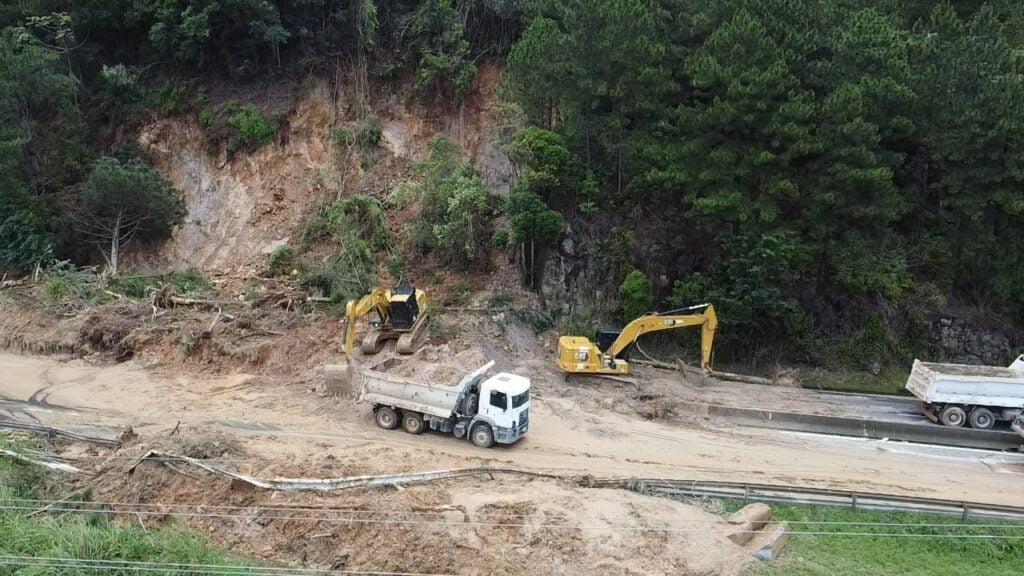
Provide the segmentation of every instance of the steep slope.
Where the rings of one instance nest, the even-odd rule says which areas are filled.
[[[151,268],[195,267],[205,271],[229,271],[244,265],[255,265],[266,254],[296,235],[309,215],[339,195],[368,194],[384,199],[394,185],[408,178],[412,163],[424,157],[428,140],[443,133],[460,144],[492,194],[506,194],[514,177],[509,159],[495,147],[494,123],[497,104],[495,89],[502,71],[498,66],[483,66],[466,103],[452,110],[428,110],[407,90],[365,105],[380,120],[382,137],[378,149],[362,154],[372,161],[347,156],[331,138],[334,127],[355,121],[364,105],[354,105],[350,98],[340,97],[327,79],[307,81],[281,125],[274,142],[250,154],[209,154],[202,127],[192,116],[158,120],[142,128],[137,141],[154,165],[185,195],[188,212],[183,224],[175,231],[171,240],[143,260]],[[400,229],[403,222],[393,222]]]

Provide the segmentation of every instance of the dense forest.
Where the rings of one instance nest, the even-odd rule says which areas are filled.
[[[29,270],[57,259],[87,260],[99,253],[116,268],[118,247],[131,240],[166,237],[183,212],[181,201],[131,144],[130,132],[149,117],[202,111],[203,83],[212,77],[242,83],[263,77],[316,75],[342,63],[374,86],[409,78],[424,107],[460,102],[483,59],[507,63],[501,97],[529,123],[506,147],[521,175],[507,206],[513,229],[485,241],[493,248],[530,242],[530,268],[556,245],[564,224],[585,238],[590,277],[606,280],[624,312],[713,301],[723,317],[723,337],[754,358],[768,353],[816,363],[837,351],[854,363],[879,357],[901,360],[921,347],[935,313],[954,305],[974,307],[1019,326],[1024,323],[1024,268],[1018,262],[1024,235],[1024,11],[1012,0],[941,2],[881,0],[148,0],[21,0],[0,5],[0,268]],[[221,123],[231,149],[251,149],[265,143],[273,130],[254,108],[206,111],[202,125]]]

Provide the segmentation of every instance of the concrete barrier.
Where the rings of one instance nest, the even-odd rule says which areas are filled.
[[[878,439],[886,438],[890,440],[983,449],[1000,450],[1020,449],[1024,440],[1013,432],[998,430],[977,430],[969,428],[952,428],[935,424],[923,419],[920,424],[914,423],[795,413],[687,402],[680,402],[678,410],[687,410],[701,416],[745,426]]]
[[[734,531],[727,534],[727,538],[738,545],[744,545],[752,539],[756,531],[761,530],[773,516],[773,509],[765,503],[756,502],[747,505],[727,518],[727,522],[735,527]]]

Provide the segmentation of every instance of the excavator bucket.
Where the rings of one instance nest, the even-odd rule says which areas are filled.
[[[323,394],[328,396],[351,397],[353,393],[352,386],[354,379],[354,374],[355,368],[353,363],[348,363],[324,366],[324,383]]]

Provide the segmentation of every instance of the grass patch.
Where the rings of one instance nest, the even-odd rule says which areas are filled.
[[[904,388],[910,372],[898,369],[888,369],[877,375],[868,372],[850,372],[814,371],[800,375],[801,386],[807,389],[893,395],[908,395]]]
[[[773,563],[756,565],[745,571],[742,576],[827,576],[839,574],[847,576],[877,576],[898,574],[902,576],[922,576],[938,574],[955,574],[959,576],[976,576],[1019,573],[1024,563],[1024,541],[998,538],[948,538],[950,534],[977,536],[997,535],[1024,536],[1024,524],[987,520],[962,520],[958,517],[900,512],[860,511],[837,507],[774,504],[774,519],[794,522],[865,523],[861,525],[841,524],[790,524],[794,531],[825,532],[837,535],[794,535],[779,560]],[[726,501],[726,510],[730,513],[742,507],[742,502]],[[873,534],[866,536],[840,535],[844,532]],[[962,528],[935,527],[949,524],[966,526]],[[905,526],[880,526],[884,523]],[[888,536],[883,534],[899,534],[904,536]],[[909,536],[921,534],[934,537]]]
[[[207,572],[201,569],[179,569],[154,566],[126,566],[118,569],[108,565],[102,568],[84,567],[73,560],[237,566],[235,574],[260,573],[251,564],[217,550],[206,540],[180,526],[160,527],[153,523],[145,529],[135,523],[113,521],[110,514],[71,512],[66,508],[44,516],[30,517],[27,511],[0,510],[0,555],[41,558],[61,558],[60,562],[46,567],[25,563],[0,566],[0,574],[7,576],[123,575],[148,573],[161,574],[201,574]],[[45,476],[38,467],[0,457],[0,506],[24,506],[22,499],[45,498]],[[30,441],[3,436],[0,441],[4,447],[16,451],[33,449]],[[74,506],[90,506],[85,503],[75,503]]]

